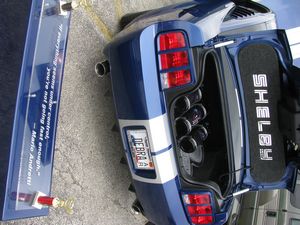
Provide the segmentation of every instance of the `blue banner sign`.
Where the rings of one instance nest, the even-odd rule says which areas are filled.
[[[50,195],[55,138],[57,122],[65,54],[69,26],[70,12],[61,12],[59,0],[29,0],[21,1],[11,0],[0,3],[2,9],[8,11],[7,20],[20,21],[15,27],[4,27],[13,36],[8,38],[9,44],[22,47],[22,51],[18,50],[20,55],[12,51],[3,62],[10,64],[16,58],[19,63],[14,69],[6,68],[6,84],[9,88],[1,88],[0,118],[1,122],[0,133],[0,144],[1,152],[0,161],[1,165],[0,170],[0,209],[1,215],[0,219],[7,220],[27,217],[47,215],[48,211],[47,207],[39,209],[33,207],[32,202],[36,192],[41,192]],[[22,34],[19,30],[19,26],[26,26]],[[16,78],[9,82],[10,77]]]

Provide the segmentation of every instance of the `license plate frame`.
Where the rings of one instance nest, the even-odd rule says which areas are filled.
[[[154,170],[154,165],[153,160],[151,154],[151,149],[149,140],[147,132],[147,130],[143,128],[139,129],[128,129],[127,132],[127,137],[130,149],[132,159],[134,167],[137,170]]]

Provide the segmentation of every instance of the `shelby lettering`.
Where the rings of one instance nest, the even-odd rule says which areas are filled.
[[[267,97],[268,91],[267,89],[268,87],[267,77],[266,74],[253,74],[253,84],[255,89],[254,91],[256,98],[255,97],[256,109],[257,124],[259,134],[258,135],[259,149],[260,159],[263,160],[273,160],[272,153],[272,135],[268,133],[264,132],[266,126],[270,126],[271,125],[270,116],[269,101]]]

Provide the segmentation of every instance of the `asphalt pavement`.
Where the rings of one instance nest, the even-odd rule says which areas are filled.
[[[126,165],[120,164],[123,151],[120,137],[118,133],[111,130],[116,121],[115,116],[113,99],[111,94],[109,77],[99,78],[95,75],[94,68],[95,63],[105,59],[102,51],[104,47],[119,29],[118,22],[121,16],[127,13],[142,11],[163,6],[177,2],[178,0],[97,0],[90,0],[89,6],[77,8],[72,14],[62,92],[57,134],[52,187],[52,195],[63,198],[74,197],[75,201],[74,215],[68,215],[62,210],[51,209],[49,216],[8,222],[0,222],[1,225],[8,224],[32,225],[49,224],[72,224],[77,225],[81,224],[94,225],[100,224],[109,225],[144,225],[147,221],[142,215],[133,215],[130,211],[130,207],[136,196],[127,190],[130,183],[130,175]]]

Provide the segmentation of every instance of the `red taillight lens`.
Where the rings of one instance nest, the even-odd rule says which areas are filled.
[[[188,206],[188,212],[192,217],[192,215],[205,214],[212,214],[212,207],[209,205],[205,206]]]
[[[160,71],[162,86],[163,89],[181,86],[189,83],[192,81],[191,76],[189,57],[188,50],[186,49],[187,45],[186,39],[184,33],[179,31],[177,32],[172,32],[160,34],[158,38],[158,50],[160,66]],[[167,52],[171,49],[172,51]],[[180,68],[185,67],[187,68]]]
[[[191,82],[191,75],[189,70],[180,70],[178,71],[170,72],[163,74],[162,73],[163,84],[164,88],[167,88],[181,86],[187,84]]]
[[[186,204],[210,204],[210,198],[209,194],[186,194],[185,196],[184,194],[184,199]]]
[[[161,65],[161,69],[167,69],[177,67],[186,66],[189,64],[188,55],[187,51],[181,51],[179,52],[169,53],[165,54],[161,54],[160,57]]]
[[[181,48],[186,47],[186,45],[184,35],[182,32],[171,32],[169,33],[161,34],[159,37],[159,50],[162,51],[177,48]]]
[[[190,219],[193,224],[212,224],[214,219],[213,215],[214,215],[213,207],[211,201],[211,194],[207,192],[205,193],[187,194],[183,194],[183,200],[185,204],[186,210],[187,208],[187,213]]]
[[[194,217],[191,217],[191,220],[193,224],[211,224],[213,221],[213,217],[211,216],[198,216]]]

